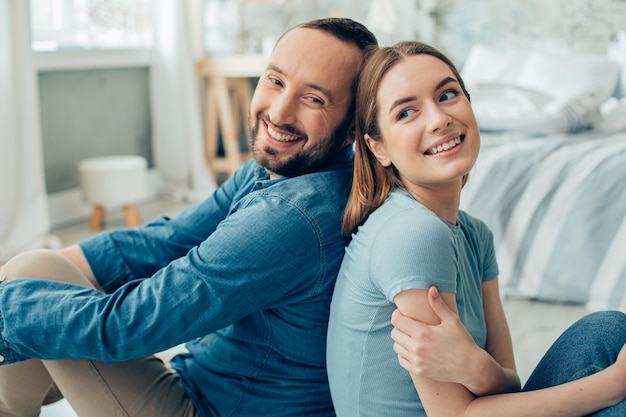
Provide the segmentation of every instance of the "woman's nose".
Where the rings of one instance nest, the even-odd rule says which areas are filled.
[[[451,124],[452,120],[451,116],[440,106],[435,103],[428,106],[427,118],[428,128],[429,131],[434,132],[445,129],[449,125]]]

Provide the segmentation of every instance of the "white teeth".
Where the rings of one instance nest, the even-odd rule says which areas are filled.
[[[282,134],[277,132],[268,125],[268,131],[272,138],[276,139],[276,140],[284,142],[288,142],[295,141],[299,139],[297,136],[289,135]]]
[[[458,137],[456,138],[451,140],[431,149],[431,154],[435,154],[440,152],[454,148],[456,146],[461,143],[461,139],[462,138]]]

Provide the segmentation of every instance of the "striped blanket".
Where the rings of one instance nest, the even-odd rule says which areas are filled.
[[[462,193],[461,208],[486,222],[493,232],[500,269],[500,279],[503,296],[520,297],[550,302],[583,304],[592,309],[618,309],[626,311],[626,132],[608,135],[588,131],[575,134],[531,137],[513,133],[483,133],[481,154]]]

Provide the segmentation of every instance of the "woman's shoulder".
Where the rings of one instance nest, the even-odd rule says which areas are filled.
[[[411,197],[406,191],[400,189],[392,192],[383,204],[371,214],[363,227],[369,229],[370,232],[375,233],[378,238],[393,238],[393,240],[398,241],[404,238],[413,238],[417,236],[430,236],[432,237],[443,234],[448,234],[448,230],[444,222],[431,211]]]
[[[462,210],[459,210],[458,215],[458,224],[465,229],[473,233],[477,233],[481,234],[491,235],[491,231],[488,226],[483,220],[468,213]]]
[[[465,237],[465,240],[472,249],[471,250],[486,256],[492,256],[494,252],[494,240],[492,232],[484,221],[465,212],[459,211],[458,221],[461,232]]]

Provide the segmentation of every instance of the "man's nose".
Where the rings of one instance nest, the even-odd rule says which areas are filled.
[[[269,111],[269,118],[272,123],[276,125],[287,125],[296,123],[297,100],[289,93],[285,92],[274,99],[274,100],[271,104]]]

